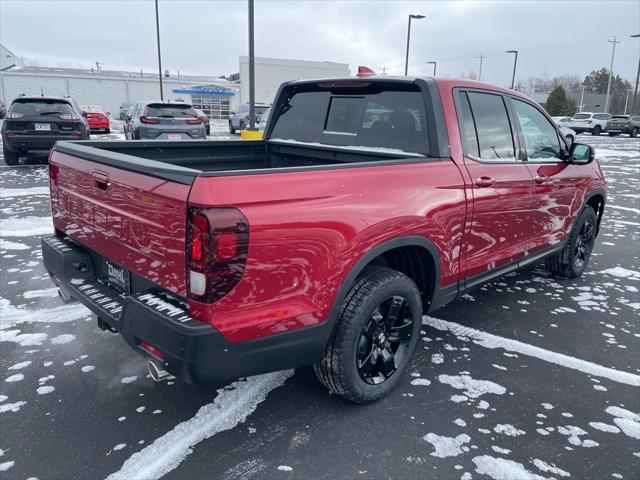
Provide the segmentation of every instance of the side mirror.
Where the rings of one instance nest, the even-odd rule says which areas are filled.
[[[591,146],[583,144],[577,143],[573,143],[571,146],[569,156],[569,163],[574,164],[581,165],[585,165],[591,163],[595,158],[595,151]]]

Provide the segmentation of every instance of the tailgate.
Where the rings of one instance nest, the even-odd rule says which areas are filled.
[[[107,165],[77,157],[54,150],[50,157],[51,208],[55,227],[83,245],[97,252],[112,262],[160,286],[186,297],[186,273],[185,256],[187,201],[191,185]]]

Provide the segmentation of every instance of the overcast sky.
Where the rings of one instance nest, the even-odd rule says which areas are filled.
[[[508,84],[511,75],[512,57],[503,51],[513,49],[520,51],[517,77],[569,74],[583,76],[594,69],[610,65],[611,45],[606,41],[616,35],[621,42],[617,45],[614,71],[634,82],[640,53],[640,40],[628,37],[640,32],[640,4],[639,0],[601,1],[570,0],[544,1],[371,1],[279,1],[255,0],[256,56],[341,62],[349,64],[352,72],[361,64],[380,72],[384,66],[389,74],[403,73],[408,13],[423,14],[427,19],[413,21],[410,54],[410,74],[430,74],[433,68],[425,63],[436,59],[439,74],[453,76],[478,69],[480,54],[484,54],[483,80],[499,84]],[[15,53],[43,66],[89,67],[100,61],[105,69],[125,69],[152,71],[157,68],[154,0],[0,0],[0,42]],[[215,75],[238,72],[238,56],[247,54],[247,2],[242,0],[228,1],[204,0],[160,0],[160,18],[163,68],[183,73]]]

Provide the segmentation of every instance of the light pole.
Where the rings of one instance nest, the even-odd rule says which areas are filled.
[[[625,116],[627,114],[627,110],[629,98],[629,95],[632,90],[631,88],[628,88],[627,91],[625,102],[624,113]]]
[[[584,105],[583,101],[584,99],[584,93],[586,88],[585,84],[580,86],[581,90],[581,95],[579,108],[579,112],[582,112]]]
[[[478,81],[481,81],[483,62],[484,58],[488,58],[483,54],[482,54],[478,57],[474,57],[477,58],[480,60],[479,72],[478,77]]]
[[[158,60],[159,76],[160,96],[160,100],[163,101],[163,86],[162,75],[161,54],[160,37],[159,24],[158,1],[159,0],[155,0],[156,29],[157,31],[157,42]]]
[[[636,79],[634,92],[632,104],[631,111],[632,114],[636,112],[636,102],[638,94],[638,89],[640,77],[640,58],[638,62],[638,67]],[[636,35],[631,35],[631,38],[640,38],[640,34],[634,34]]]
[[[248,58],[249,68],[249,130],[255,130],[255,83],[254,60],[254,0],[248,0],[249,30],[249,60]]]
[[[433,66],[433,75],[435,78],[436,74],[437,62],[435,61],[429,61],[431,62],[427,62],[427,64],[432,64]]]
[[[610,93],[613,74],[613,67],[616,45],[621,42],[617,40],[615,36],[614,36],[613,40],[608,40],[608,43],[612,43],[613,45],[609,75],[607,90],[605,101],[604,113],[609,113]]]
[[[512,74],[511,85],[510,87],[513,91],[515,82],[515,77],[517,65],[518,55],[518,51],[516,50],[509,50],[504,53],[511,53],[515,54],[514,57],[513,71]]]
[[[411,25],[411,21],[412,19],[416,19],[416,20],[425,18],[425,16],[423,15],[413,14],[409,14],[408,23],[407,43],[406,46],[405,68],[404,75],[407,76],[408,72],[408,65],[409,53],[410,39]]]

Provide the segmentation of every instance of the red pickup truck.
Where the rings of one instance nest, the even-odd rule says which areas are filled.
[[[427,78],[370,77],[290,82],[281,86],[261,141],[218,141],[58,142],[49,159],[51,198],[55,235],[43,240],[44,263],[65,299],[77,299],[96,313],[101,328],[119,332],[134,349],[147,358],[154,379],[170,373],[187,382],[218,382],[270,371],[313,364],[321,382],[337,395],[361,404],[384,396],[400,383],[418,339],[422,317],[484,282],[543,258],[554,275],[576,277],[586,269],[600,223],[606,198],[604,176],[589,145],[568,144],[549,116],[532,100],[516,92],[476,82]]]

